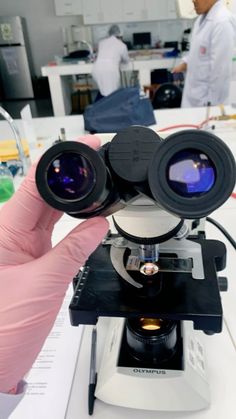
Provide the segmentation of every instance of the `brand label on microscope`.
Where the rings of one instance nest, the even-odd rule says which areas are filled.
[[[140,376],[144,378],[153,378],[157,376],[160,377],[179,376],[183,372],[176,370],[166,370],[147,368],[135,368],[123,367],[119,367],[118,369],[121,374],[136,376]]]
[[[134,373],[141,374],[158,375],[162,374],[165,375],[166,373],[166,371],[164,370],[146,369],[138,368],[134,368],[133,371]]]

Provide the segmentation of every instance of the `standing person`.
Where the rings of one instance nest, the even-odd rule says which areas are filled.
[[[189,54],[183,58],[183,62],[178,66],[173,69],[173,73],[186,72],[185,84],[183,94],[181,107],[193,107],[206,106],[207,104],[216,105],[227,103],[229,99],[229,94],[235,36],[236,30],[236,20],[233,14],[226,8],[221,0],[193,0],[194,5],[196,12],[199,16],[194,25]]]
[[[120,68],[119,70],[120,63],[128,63],[129,59],[128,51],[127,47],[121,39],[121,34],[120,29],[118,25],[112,25],[108,32],[109,36],[99,42],[97,58],[93,67],[92,75],[98,86],[99,91],[98,98],[105,96],[107,96],[116,90],[120,88]]]

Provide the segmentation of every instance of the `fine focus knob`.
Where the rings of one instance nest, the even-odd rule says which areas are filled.
[[[226,292],[228,289],[228,279],[225,277],[218,277],[218,282],[219,290],[222,292]]]

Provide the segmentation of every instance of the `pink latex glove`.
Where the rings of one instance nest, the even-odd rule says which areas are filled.
[[[102,217],[96,217],[82,223],[75,228],[58,244],[52,249],[51,242],[51,236],[55,222],[61,217],[62,213],[51,208],[45,203],[39,195],[35,183],[35,166],[33,166],[29,174],[11,200],[4,205],[0,213],[0,392],[7,392],[17,385],[31,367],[42,347],[53,325],[70,282],[89,256],[96,248],[108,231],[108,222]],[[81,140],[94,148],[99,147],[98,138],[89,135],[87,140]]]

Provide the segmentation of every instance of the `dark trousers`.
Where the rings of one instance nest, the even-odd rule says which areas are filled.
[[[95,99],[95,103],[96,102],[105,97],[106,96],[103,96],[100,92],[99,90]]]

